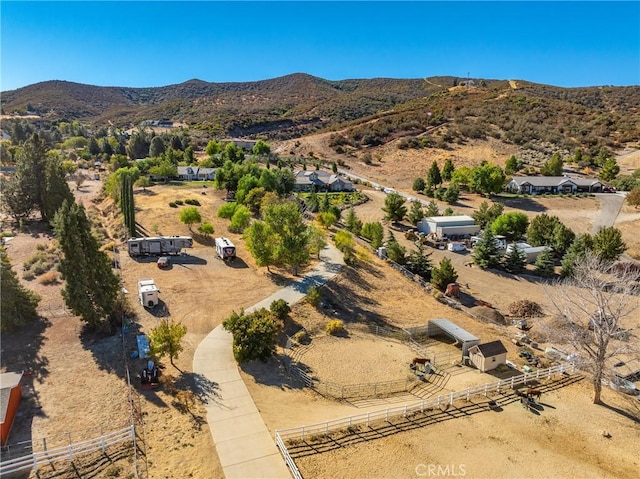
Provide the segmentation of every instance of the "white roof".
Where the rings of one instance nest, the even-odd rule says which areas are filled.
[[[454,223],[467,222],[475,225],[475,220],[471,216],[465,215],[458,215],[456,216],[442,216],[426,217],[425,220],[429,222],[434,222],[442,224],[450,223]]]
[[[456,338],[461,342],[480,342],[479,338],[476,337],[467,331],[457,325],[446,319],[441,318],[439,319],[435,319],[429,320],[429,322],[438,326],[441,330],[445,331],[450,335]]]

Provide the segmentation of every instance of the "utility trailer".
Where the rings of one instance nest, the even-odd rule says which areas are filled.
[[[183,249],[193,247],[193,241],[192,237],[184,236],[162,236],[158,237],[150,237],[132,238],[127,241],[128,251],[131,256],[155,255],[159,256],[172,255],[176,255],[181,253]]]
[[[138,293],[140,304],[147,308],[153,308],[158,304],[159,300],[158,295],[159,291],[157,288],[153,279],[142,279],[138,281]]]

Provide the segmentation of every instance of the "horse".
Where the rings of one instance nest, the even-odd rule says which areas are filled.
[[[540,390],[531,388],[528,388],[526,391],[526,395],[529,397],[535,397],[539,401],[542,393]]]
[[[412,361],[411,365],[416,365],[420,364],[421,365],[425,365],[426,363],[430,363],[430,359],[426,358],[415,357]]]

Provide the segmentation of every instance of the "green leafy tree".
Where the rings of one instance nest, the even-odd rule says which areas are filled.
[[[168,356],[171,364],[175,367],[174,360],[178,358],[183,349],[182,341],[188,329],[181,323],[171,321],[164,317],[158,326],[152,329],[149,335],[149,343],[152,356],[157,357],[161,357]]]
[[[447,158],[443,166],[441,175],[443,180],[446,181],[451,181],[453,173],[455,170],[452,159],[451,158]]]
[[[606,160],[603,165],[599,177],[604,181],[610,181],[614,180],[619,173],[621,168],[617,164],[616,159],[611,157]]]
[[[194,148],[192,146],[188,146],[184,151],[184,155],[183,156],[185,164],[192,165],[196,163],[196,161],[194,152]]]
[[[202,219],[201,215],[197,207],[193,206],[190,206],[185,208],[180,212],[179,217],[180,221],[188,226],[191,232],[192,225],[196,223],[201,223]]]
[[[223,321],[223,327],[233,335],[233,353],[236,360],[240,363],[252,360],[259,360],[266,362],[276,351],[277,338],[283,328],[282,322],[276,318],[272,313],[264,308],[247,315],[243,310],[239,313],[234,312],[228,318]]]
[[[281,196],[286,196],[290,194],[293,190],[295,186],[295,177],[291,169],[287,168],[283,168],[275,171],[274,174],[276,185],[275,191]]]
[[[474,168],[471,173],[471,181],[470,186],[473,191],[485,195],[489,195],[501,192],[505,181],[505,176],[503,170],[498,166],[486,163]]]
[[[412,190],[417,192],[421,192],[425,189],[426,185],[425,180],[421,177],[419,177],[414,180],[412,187]]]
[[[319,260],[320,258],[320,253],[327,245],[327,241],[325,235],[322,230],[314,226],[309,226],[308,232],[309,238],[309,250],[310,254],[316,255]]]
[[[382,209],[385,213],[385,219],[394,222],[401,222],[405,217],[407,213],[407,209],[405,205],[405,198],[398,193],[394,192],[387,195],[385,199],[385,205]]]
[[[542,213],[532,219],[527,230],[527,242],[533,246],[548,246],[561,255],[565,253],[575,238],[575,234],[560,221],[558,217],[549,215]]]
[[[238,205],[231,219],[229,230],[236,233],[241,233],[250,225],[251,217],[251,213],[248,208],[243,205]]]
[[[503,259],[503,268],[508,272],[512,274],[518,274],[524,271],[526,266],[526,255],[522,249],[514,245],[506,254]]]
[[[170,178],[177,176],[177,167],[169,161],[163,160],[156,166],[151,167],[148,172],[155,177],[162,178],[166,182]]]
[[[13,331],[27,325],[31,322],[35,321],[38,317],[37,307],[41,299],[39,295],[23,286],[17,276],[16,272],[12,269],[10,261],[4,247],[0,246],[0,312],[2,319],[0,322],[0,332],[4,333]]]
[[[456,168],[452,174],[451,181],[459,185],[463,189],[467,189],[471,183],[472,179],[472,169],[466,166],[461,166],[463,167]]]
[[[493,203],[490,207],[488,201],[483,201],[479,206],[478,210],[474,211],[471,215],[474,220],[483,230],[491,226],[495,219],[502,215],[504,208],[503,204],[497,203]]]
[[[513,241],[522,238],[526,232],[529,224],[529,220],[526,214],[519,212],[509,212],[499,216],[492,222],[491,227],[492,230],[495,235],[501,235],[506,237],[507,241]]]
[[[457,282],[458,275],[452,264],[450,259],[445,257],[440,262],[438,267],[431,270],[431,284],[437,289],[441,291],[445,291],[448,284]]]
[[[408,216],[408,219],[411,224],[416,225],[425,217],[424,211],[422,207],[422,203],[417,200],[412,201]]]
[[[112,271],[110,258],[100,249],[96,238],[92,235],[90,223],[82,205],[65,201],[54,217],[53,224],[56,238],[59,244],[62,255],[58,269],[65,283],[62,292],[66,305],[92,329],[98,330],[111,331],[118,320],[120,281]]]
[[[249,191],[244,199],[244,203],[249,209],[252,215],[257,216],[260,214],[260,209],[264,198],[267,192],[263,187],[256,187]]]
[[[563,171],[563,161],[559,153],[555,153],[551,158],[544,163],[540,169],[540,173],[544,176],[561,176]]]
[[[334,213],[329,211],[320,213],[316,216],[316,220],[320,226],[321,226],[325,229],[329,229],[336,224],[338,220]]]
[[[206,153],[210,157],[220,153],[221,151],[221,147],[220,143],[215,140],[211,140],[207,143],[206,150],[205,149]]]
[[[516,172],[520,170],[522,167],[522,162],[518,160],[515,156],[516,155],[513,155],[506,161],[505,166],[505,174],[508,175],[512,175]]]
[[[427,206],[426,210],[425,211],[425,216],[428,217],[433,217],[440,216],[440,211],[437,203],[433,200],[431,200]]]
[[[245,156],[244,151],[238,146],[232,142],[228,142],[225,146],[222,152],[222,158],[224,162],[229,161],[233,163],[239,163],[245,160]]]
[[[258,140],[254,146],[252,151],[255,155],[262,156],[266,156],[270,154],[271,150],[270,146],[265,142],[262,140]]]
[[[312,191],[306,201],[306,206],[309,211],[313,213],[317,213],[319,210],[320,204],[319,206],[319,201],[317,193],[314,191]]]
[[[236,201],[241,204],[245,204],[245,199],[249,192],[253,189],[259,186],[259,178],[255,176],[251,173],[249,173],[240,178],[237,187],[236,196]]]
[[[215,230],[213,224],[209,222],[203,222],[198,228],[198,232],[208,238],[209,237],[214,234]]]
[[[334,237],[334,241],[336,246],[343,254],[345,262],[348,264],[353,260],[355,251],[355,242],[353,238],[352,234],[347,231],[338,231]]]
[[[620,230],[614,227],[601,227],[593,237],[593,251],[603,262],[611,262],[615,261],[623,254],[626,249],[626,245],[622,238],[622,234]]]
[[[143,191],[146,191],[146,187],[147,189],[151,184],[151,183],[148,177],[149,176],[141,176],[135,181],[134,185],[143,189]]]
[[[544,249],[538,256],[535,263],[535,273],[540,276],[548,278],[554,276],[554,260],[552,255],[550,249]]]
[[[243,231],[243,237],[245,240],[247,248],[259,267],[266,267],[268,272],[270,272],[269,266],[275,264],[276,252],[276,248],[277,236],[268,226],[264,221],[255,221]]]
[[[349,211],[345,219],[345,227],[348,231],[357,236],[361,235],[362,225],[362,221],[357,217],[353,204],[349,209]]]
[[[442,177],[441,172],[436,161],[434,160],[429,169],[427,175],[427,184],[435,186],[442,184]]]
[[[499,266],[500,264],[501,255],[495,240],[495,236],[491,228],[485,228],[482,234],[474,249],[472,256],[475,264],[479,266],[482,269],[495,268]]]
[[[231,220],[235,211],[238,206],[238,202],[227,202],[219,207],[216,213],[217,217]]]
[[[271,205],[266,208],[263,213],[264,220],[272,231],[277,235],[278,239],[275,258],[278,263],[284,264],[290,266],[294,275],[297,275],[299,266],[307,261],[309,257],[308,244],[308,230],[297,204],[292,202]]]
[[[364,223],[361,233],[363,237],[369,239],[371,243],[372,248],[377,249],[382,246],[384,235],[384,230],[382,224],[379,222]]]
[[[273,316],[282,321],[286,320],[291,312],[291,308],[285,299],[283,299],[273,300],[270,306],[270,311]]]

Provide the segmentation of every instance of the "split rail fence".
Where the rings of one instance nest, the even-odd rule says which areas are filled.
[[[446,394],[412,403],[377,411],[355,415],[314,424],[279,430],[275,430],[275,441],[290,469],[295,479],[302,478],[286,447],[286,441],[297,440],[304,441],[315,436],[326,436],[334,431],[343,430],[360,425],[369,425],[377,421],[388,421],[397,417],[408,417],[415,414],[424,412],[446,405],[451,405],[457,400],[468,400],[472,397],[500,393],[535,380],[547,379],[556,374],[572,374],[576,372],[576,364],[563,364],[546,369],[543,369],[491,383]]]
[[[74,458],[87,453],[99,452],[106,453],[106,449],[111,446],[130,441],[135,442],[135,432],[133,424],[119,430],[88,440],[46,450],[40,451],[35,451],[28,455],[4,461],[0,464],[0,477],[17,472],[33,469],[36,473],[39,467],[48,465],[61,460],[67,460],[72,461]]]

